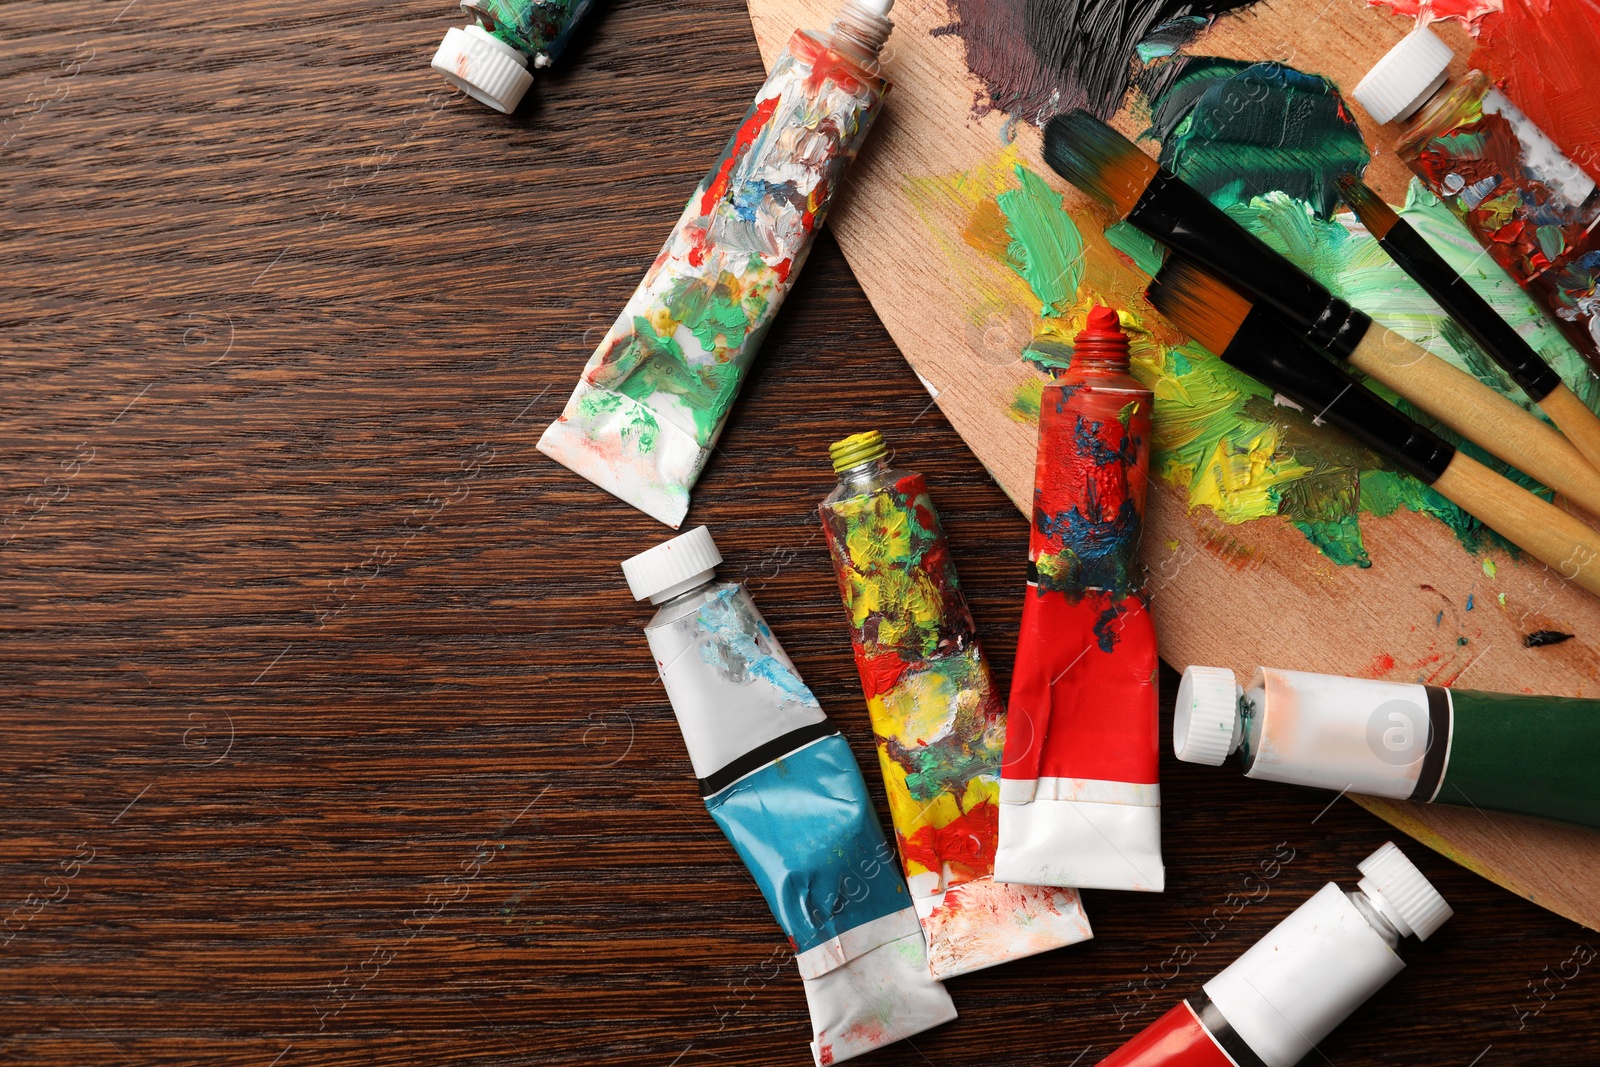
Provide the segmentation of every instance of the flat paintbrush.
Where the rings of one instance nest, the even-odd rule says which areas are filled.
[[[1304,349],[1307,343],[1273,313],[1255,305],[1203,269],[1176,255],[1170,256],[1146,292],[1155,309],[1208,350],[1298,404],[1314,418],[1332,423],[1426,484],[1514,544],[1589,591],[1600,594],[1600,535],[1585,523],[1481,465],[1367,389],[1345,369]]]
[[[1471,376],[1352,308],[1139,150],[1131,141],[1085,111],[1075,111],[1051,118],[1045,129],[1044,159],[1068,181],[1125,216],[1129,222],[1273,310],[1299,336],[1391,388],[1447,427],[1600,516],[1600,474],[1560,432]]]
[[[1345,175],[1337,182],[1343,198],[1390,257],[1454,319],[1541,409],[1593,466],[1600,467],[1600,419],[1562,381],[1539,354],[1427,242],[1420,234],[1356,176]]]

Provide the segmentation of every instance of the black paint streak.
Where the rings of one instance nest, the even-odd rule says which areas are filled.
[[[1573,638],[1576,635],[1553,630],[1540,630],[1524,636],[1524,646],[1530,648],[1543,647],[1562,643]]]
[[[949,0],[957,21],[932,32],[938,35],[959,33],[965,45],[967,66],[985,84],[973,107],[978,115],[997,109],[1038,125],[1055,114],[1080,106],[1106,119],[1116,111],[1135,73],[1134,47],[1164,25],[1183,16],[1212,16],[1249,5],[1254,0],[1199,0],[1185,3],[1172,0]]]

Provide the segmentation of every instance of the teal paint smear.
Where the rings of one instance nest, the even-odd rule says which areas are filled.
[[[1061,196],[1038,174],[1020,163],[1015,169],[1021,183],[1020,188],[997,194],[996,203],[1007,220],[1006,231],[1011,238],[1007,253],[1012,268],[1026,281],[1036,298],[1041,301],[1041,316],[1059,316],[1074,299],[1082,279],[1083,242],[1074,222],[1063,208]]]
[[[1229,59],[1198,57],[1182,60],[1182,69],[1152,104],[1150,133],[1161,141],[1160,163],[1220,205],[1277,190],[1311,204],[1319,217],[1329,218],[1339,203],[1335,182],[1343,173],[1360,173],[1371,159],[1357,127],[1332,81],[1273,62],[1253,63]]]
[[[1198,15],[1178,17],[1156,27],[1141,41],[1136,45],[1134,51],[1140,62],[1148,65],[1157,60],[1173,56],[1212,22],[1209,17]]]
[[[740,686],[762,681],[795,703],[821,710],[816,698],[791,665],[777,654],[778,644],[768,625],[753,609],[753,602],[742,594],[742,586],[728,586],[697,609],[696,623],[706,636],[698,642],[702,662]]]

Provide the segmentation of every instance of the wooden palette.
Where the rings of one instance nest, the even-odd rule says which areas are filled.
[[[1158,481],[1152,487],[1144,543],[1163,658],[1180,669],[1192,663],[1228,665],[1244,676],[1259,664],[1483,689],[1600,696],[1600,661],[1588,636],[1600,633],[1600,602],[1536,563],[1465,551],[1441,522],[1410,512],[1361,520],[1372,567],[1340,567],[1322,556],[1284,519],[1271,517],[1228,526],[1207,509],[1189,510],[1184,492]],[[1022,287],[1013,307],[990,307],[974,326],[973,293],[1017,291],[1017,281],[989,256],[951,257],[952,242],[912,199],[912,182],[991,167],[1010,150],[1062,191],[1087,240],[1098,233],[1086,201],[1042,164],[1038,129],[1000,114],[973,115],[978,82],[968,71],[960,36],[930,32],[955,20],[943,0],[899,0],[885,64],[895,83],[888,106],[830,216],[830,225],[872,305],[949,420],[1016,504],[1026,512],[1033,480],[1035,427],[1011,415],[1012,398],[1034,371],[1016,356],[1030,335],[1034,312]],[[1600,928],[1600,832],[1476,811],[1355,797],[1358,802],[1409,835],[1535,903],[1593,928]],[[1269,0],[1221,19],[1190,47],[1196,54],[1285,61],[1349,89],[1409,25],[1356,0],[1333,0],[1315,16],[1294,0]],[[796,27],[826,27],[837,0],[748,0],[756,36],[769,66]],[[1393,204],[1402,201],[1409,174],[1388,148],[1394,137],[1358,114],[1368,145],[1380,146],[1366,179]],[[1528,649],[1522,635],[1545,628],[1578,635],[1560,645]],[[1463,57],[1471,50],[1465,35],[1447,25],[1438,29]],[[1116,123],[1132,134],[1139,126],[1124,114]]]

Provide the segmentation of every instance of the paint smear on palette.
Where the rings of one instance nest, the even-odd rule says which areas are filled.
[[[1433,22],[1453,19],[1471,26],[1485,15],[1504,10],[1504,0],[1369,0],[1369,6],[1390,8],[1397,14],[1416,18],[1420,24],[1425,25]]]
[[[1005,333],[1024,359],[1043,370],[1070,362],[1073,337],[1094,301],[1122,307],[1131,340],[1133,373],[1155,392],[1153,467],[1157,476],[1186,492],[1189,506],[1207,508],[1230,525],[1270,516],[1284,517],[1330,560],[1344,565],[1370,565],[1361,530],[1362,515],[1386,516],[1403,509],[1427,514],[1447,525],[1468,551],[1507,547],[1477,521],[1408,475],[1390,469],[1375,454],[1274,396],[1272,391],[1192,345],[1155,315],[1141,297],[1146,274],[1160,263],[1160,249],[1123,226],[1078,225],[1056,195],[1041,195],[1037,175],[1008,148],[969,172],[908,181],[907,193],[951,262],[972,285],[983,317],[1008,322],[1031,315],[1031,337]],[[1349,216],[1320,218],[1312,205],[1279,191],[1249,197],[1247,185],[1229,185],[1212,194],[1245,226],[1383,323],[1526,404],[1526,400]],[[1444,207],[1416,184],[1401,212],[1539,350],[1588,403],[1600,399],[1600,389],[1584,363],[1513,282],[1492,265]],[[1073,244],[1069,228],[1083,252],[1075,267],[1076,293],[1070,297],[1030,276],[1033,267]],[[1233,141],[1210,145],[1190,124],[1179,162],[1221,173],[1222,156],[1237,148]],[[1011,418],[1036,421],[1042,376],[1025,380],[1009,403]],[[1312,160],[1296,186],[1312,195],[1322,185]],[[1323,124],[1329,135],[1343,137],[1342,126]],[[1489,459],[1469,444],[1474,458]]]
[[[974,111],[978,116],[995,109],[1036,124],[1060,112],[1079,106],[1106,118],[1115,112],[1127,89],[1133,72],[1132,60],[1137,46],[1172,21],[1187,31],[1194,16],[1211,16],[1247,5],[1254,0],[1202,0],[1196,3],[1167,0],[948,0],[955,21],[933,31],[934,35],[959,34],[964,46],[967,66],[984,87],[975,94]]]
[[[1174,61],[1178,71],[1151,107],[1151,132],[1161,143],[1160,162],[1216,202],[1243,201],[1275,189],[1312,205],[1319,217],[1329,218],[1340,202],[1335,182],[1342,174],[1362,172],[1370,158],[1360,133],[1332,82],[1323,77],[1305,74],[1278,63],[1201,57]]]

